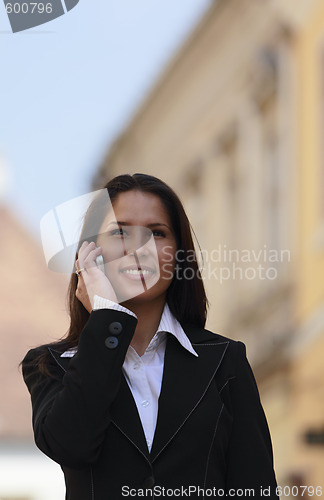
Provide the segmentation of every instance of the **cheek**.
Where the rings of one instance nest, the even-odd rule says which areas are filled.
[[[175,256],[176,250],[173,245],[164,245],[159,254],[159,259],[160,271],[161,277],[166,280],[172,280],[174,272],[175,264]]]
[[[174,246],[175,245],[169,244],[168,245],[164,245],[159,248],[158,249],[159,260],[160,264],[169,264],[174,265],[175,261],[175,256],[176,250]]]
[[[125,255],[124,249],[120,243],[115,240],[113,240],[108,242],[106,241],[98,241],[97,245],[102,247],[102,254],[105,261],[105,262],[109,262],[114,261],[121,258]]]

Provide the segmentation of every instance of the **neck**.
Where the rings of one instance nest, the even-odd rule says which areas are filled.
[[[138,322],[130,345],[135,349],[139,356],[143,355],[152,338],[155,334],[160,322],[165,303],[165,298],[164,300],[140,302],[123,303],[123,305],[135,313],[138,319]]]

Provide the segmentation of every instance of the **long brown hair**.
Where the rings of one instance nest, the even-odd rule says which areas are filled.
[[[112,205],[120,193],[136,190],[153,194],[159,197],[169,216],[176,239],[177,249],[181,251],[182,258],[176,261],[177,270],[167,292],[166,300],[172,313],[182,325],[189,324],[201,327],[205,326],[208,303],[196,256],[191,230],[191,226],[180,200],[174,191],[163,181],[151,175],[137,173],[133,175],[126,174],[118,176],[109,181],[104,187],[107,191]],[[70,280],[68,292],[68,304],[70,316],[70,326],[65,336],[56,345],[64,350],[77,345],[82,330],[89,317],[89,313],[75,295],[77,287],[78,277],[73,273]],[[80,239],[79,248],[83,240],[91,241],[89,237],[84,236],[90,234],[97,235],[107,210],[103,210],[99,196],[99,201],[95,199],[86,213]],[[96,241],[96,236],[91,239]]]

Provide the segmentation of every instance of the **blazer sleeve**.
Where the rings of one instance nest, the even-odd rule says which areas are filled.
[[[80,468],[87,464],[95,462],[99,455],[106,431],[110,423],[109,409],[118,391],[122,374],[122,367],[126,353],[136,327],[137,319],[126,313],[105,309],[92,312],[80,336],[77,354],[71,360],[68,368],[65,372],[50,355],[48,367],[51,377],[41,373],[35,360],[40,351],[35,349],[28,352],[22,364],[24,379],[31,396],[33,415],[33,428],[36,445],[48,456],[60,464],[73,468]]]
[[[267,422],[261,403],[258,390],[253,373],[246,357],[245,344],[236,341],[236,365],[235,374],[229,381],[229,401],[233,418],[232,429],[228,450],[227,463],[227,491],[231,490],[235,498],[242,498],[242,490],[246,490],[243,497],[252,496],[258,499],[264,498],[277,499],[276,489],[277,485],[273,465],[273,456],[271,439]]]

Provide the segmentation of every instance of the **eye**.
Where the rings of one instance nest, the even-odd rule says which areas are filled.
[[[154,237],[163,237],[164,239],[165,235],[165,232],[161,230],[156,230],[158,229],[152,231]]]
[[[117,228],[112,230],[107,233],[111,236],[127,236],[127,233],[123,228],[119,227]]]

